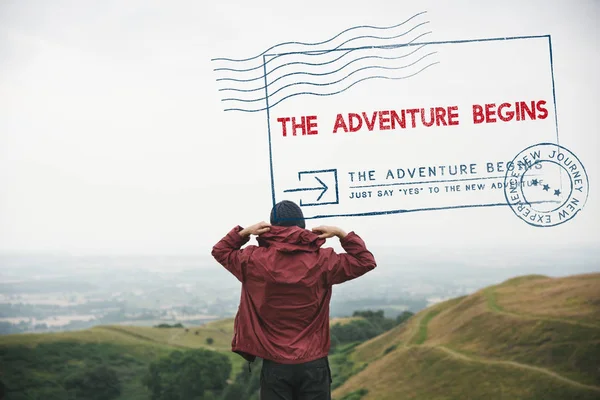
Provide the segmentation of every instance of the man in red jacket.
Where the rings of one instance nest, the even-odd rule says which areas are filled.
[[[241,297],[238,312],[235,318],[232,351],[242,356],[250,363],[258,357],[264,359],[261,374],[261,399],[331,399],[331,373],[327,359],[330,347],[329,306],[333,286],[361,276],[376,267],[374,256],[366,247],[362,239],[354,232],[347,233],[338,227],[320,226],[307,231],[302,210],[295,203],[285,200],[275,205],[272,209],[270,223],[261,222],[246,228],[235,226],[212,249],[212,256],[242,283]],[[331,248],[322,247],[326,239],[337,236],[345,252],[338,254]],[[257,245],[249,245],[242,249],[252,235],[256,235]]]

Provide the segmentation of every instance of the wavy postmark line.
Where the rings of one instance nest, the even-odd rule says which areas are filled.
[[[313,63],[298,61],[291,62],[279,65],[266,73],[267,78],[271,74],[280,69],[285,67],[289,67],[293,65],[304,65],[310,67],[316,67],[325,66],[336,62],[353,52],[366,49],[364,48],[347,49],[341,56],[329,61],[321,63]],[[247,79],[227,78],[218,78],[217,81],[228,81],[242,83],[246,83],[259,80],[264,81],[266,75],[262,74],[256,77]],[[426,43],[409,53],[401,56],[395,57],[367,56],[358,59],[373,57],[388,59],[398,59],[410,56],[424,47],[430,45]],[[263,89],[264,91],[264,86],[254,89],[242,90],[244,89],[226,88],[219,89],[219,91],[251,91]],[[427,32],[422,34],[405,44],[406,45],[411,44],[418,39],[432,32]],[[268,86],[281,78],[290,75],[286,74],[271,82]],[[329,50],[328,53],[330,53],[339,50]],[[305,55],[309,55],[313,56],[317,54],[309,53]],[[396,46],[393,48],[401,48],[400,46]],[[357,60],[353,60],[349,63],[356,61]]]
[[[251,68],[240,70],[229,68],[217,68],[213,71],[243,72],[247,72],[262,69],[271,62],[277,59],[288,55],[317,56],[321,56],[336,51],[343,50],[343,46],[355,40],[362,39],[390,40],[399,38],[408,34],[420,26],[429,23],[428,21],[414,27],[408,31],[398,35],[386,37],[374,36],[361,36],[348,40],[341,44],[331,49],[321,50],[307,50],[273,54],[265,54],[263,57],[263,62]],[[409,44],[422,37],[431,33],[431,31],[421,34],[409,42],[404,44]],[[376,46],[367,46],[371,48]],[[358,49],[349,49],[353,51]],[[265,75],[261,75],[262,78]],[[381,45],[377,47],[382,47]]]
[[[278,93],[283,90],[297,85],[318,86],[330,86],[342,82],[358,72],[371,69],[398,70],[410,67],[418,63],[422,60],[436,53],[435,51],[424,56],[410,64],[397,67],[393,67],[377,65],[369,65],[355,70],[343,77],[335,81],[319,83],[310,81],[296,82],[285,85],[271,93],[267,94],[269,98],[273,98]],[[238,101],[246,103],[252,102],[263,101],[267,99],[267,96],[251,99],[229,98],[223,99],[220,101]],[[330,73],[320,74],[316,74],[308,73],[306,74],[315,76],[322,75],[327,75]]]
[[[349,89],[355,85],[361,82],[372,79],[376,79],[399,80],[407,79],[416,75],[422,72],[428,68],[436,64],[439,64],[439,62],[434,62],[424,67],[418,71],[412,74],[405,76],[401,77],[379,76],[371,76],[363,78],[353,83],[338,91],[326,93],[306,92],[299,92],[290,94],[284,97],[275,103],[263,108],[255,109],[231,108],[224,109],[227,111],[254,112],[264,111],[268,109],[271,109],[283,101],[289,98],[300,95],[328,96],[336,95],[345,91]]]
[[[414,73],[399,77],[387,72],[408,68],[435,54],[431,52],[406,65],[399,65],[393,62],[414,55],[430,43],[423,43],[416,49],[405,54],[370,54],[362,57],[359,50],[373,50],[378,51],[399,49],[404,46],[410,46],[420,38],[432,32],[419,33],[418,29],[430,23],[429,19],[423,22],[414,19],[426,13],[426,11],[415,14],[401,23],[389,26],[362,25],[351,27],[324,41],[310,43],[295,41],[279,43],[252,57],[242,59],[222,58],[215,58],[210,61],[230,63],[246,63],[246,66],[232,66],[225,64],[213,70],[222,75],[216,81],[231,83],[226,87],[220,88],[219,92],[236,92],[243,96],[230,96],[220,101],[245,104],[265,101],[266,107],[250,108],[245,105],[231,106],[224,111],[258,112],[267,110],[292,97],[301,95],[330,96],[344,92],[359,83],[373,79],[403,80],[414,76],[440,62],[432,62]],[[318,59],[314,62],[307,62],[306,57],[325,56],[334,52],[344,52],[331,60]],[[304,86],[315,87],[325,87],[339,84],[340,89],[323,92],[300,88]],[[300,75],[310,77],[302,81],[284,84],[287,78]],[[294,56],[296,60],[280,63],[275,61],[287,56]],[[393,33],[391,30],[405,25],[414,21],[400,32]],[[337,80],[334,74],[345,73],[348,69],[349,73]],[[354,76],[360,71],[366,71],[366,77]],[[352,58],[341,66],[339,62],[346,57]],[[249,74],[256,70],[262,70],[259,76]],[[368,30],[384,31],[383,35],[374,33]],[[397,40],[408,35],[413,36],[411,40],[407,39]],[[270,83],[266,78],[275,74]],[[384,73],[378,73],[374,70],[384,70]],[[348,48],[351,42],[355,48]],[[345,35],[353,31],[352,35]],[[264,91],[264,96],[259,92]]]
[[[335,70],[328,72],[318,73],[314,73],[303,71],[294,72],[283,75],[277,78],[266,85],[266,89],[280,80],[292,76],[297,75],[320,76],[325,76],[334,74],[341,71],[350,65],[358,61],[369,59],[386,60],[396,60],[408,57],[409,56],[425,46],[424,44],[423,46],[409,54],[395,57],[373,56],[375,55],[366,56],[357,58],[350,61],[341,67]],[[229,91],[242,92],[246,93],[263,90],[264,92],[265,86],[262,86],[257,88],[251,89],[237,89],[231,88],[219,89],[219,91]],[[431,52],[417,61],[417,62],[424,58],[438,52]],[[377,66],[371,66],[368,68],[374,68]],[[280,90],[279,88],[275,93]]]
[[[381,27],[366,25],[355,26],[347,29],[341,32],[329,39],[321,42],[309,43],[290,41],[292,42],[282,42],[272,46],[263,52],[255,56],[249,58],[243,59],[219,58],[214,58],[210,61],[244,62],[245,62],[260,58],[264,55],[279,47],[291,45],[297,45],[313,47],[326,44],[336,39],[345,33],[355,30],[360,29],[389,30],[402,26],[418,16],[426,13],[428,11],[423,11],[412,16],[403,22],[395,25],[385,27]]]
[[[296,61],[279,65],[266,73],[267,78],[271,74],[278,70],[282,68],[287,67],[294,65],[305,65],[310,67],[317,66],[322,66],[330,64],[335,62],[352,52],[356,49],[349,49],[344,53],[336,59],[321,63],[313,63]],[[264,80],[266,74],[262,74],[256,77],[247,79],[227,78],[220,78],[216,79],[217,82],[226,81],[245,83],[254,81],[259,80]],[[225,90],[234,90],[232,89],[219,89],[220,91]],[[263,63],[259,66],[262,67]],[[314,55],[309,53],[308,55]]]

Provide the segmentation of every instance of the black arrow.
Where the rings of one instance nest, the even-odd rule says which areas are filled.
[[[315,179],[322,185],[320,187],[304,188],[299,188],[284,190],[284,192],[293,192],[308,191],[323,190],[317,199],[318,202],[326,192],[328,190],[328,186],[321,180],[316,176],[315,175]]]

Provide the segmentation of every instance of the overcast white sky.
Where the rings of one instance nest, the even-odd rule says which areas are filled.
[[[435,40],[552,34],[561,143],[573,151],[585,165],[591,184],[586,208],[573,220],[558,227],[542,229],[528,226],[505,207],[416,213],[360,218],[342,218],[310,221],[307,225],[334,224],[361,234],[369,244],[467,247],[476,245],[521,246],[600,244],[600,210],[596,185],[600,176],[598,122],[600,57],[598,53],[600,1],[478,2],[467,1],[439,2],[340,1],[336,2],[306,1],[293,6],[273,1],[153,1],[131,0],[85,1],[1,0],[0,5],[0,252],[25,251],[64,251],[76,253],[209,253],[211,246],[236,224],[246,225],[269,218],[271,195],[265,116],[261,113],[250,115],[224,112],[211,57],[250,57],[281,41],[322,41],[353,25],[393,25],[427,9]]]

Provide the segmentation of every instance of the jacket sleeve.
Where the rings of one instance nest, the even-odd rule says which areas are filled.
[[[374,256],[367,248],[363,240],[354,232],[350,232],[343,238],[339,240],[342,247],[347,253],[338,254],[334,253],[327,272],[327,280],[330,285],[339,284],[354,279],[363,275],[376,267],[376,262]]]
[[[242,250],[241,247],[251,239],[248,237],[242,237],[237,233],[243,229],[238,225],[229,231],[218,243],[214,245],[211,253],[215,260],[223,266],[237,278],[240,282],[244,282],[245,278],[245,269],[253,249],[252,246]]]

